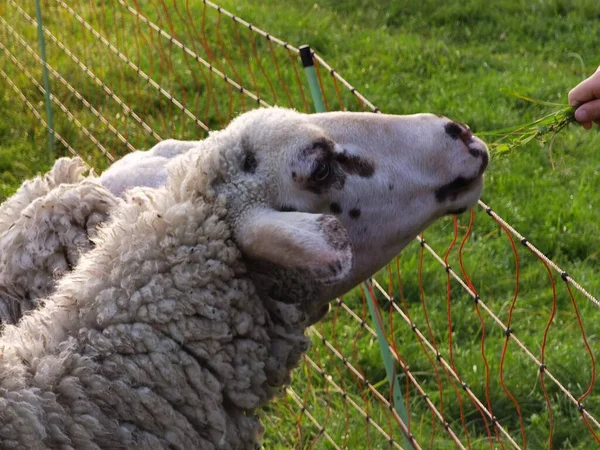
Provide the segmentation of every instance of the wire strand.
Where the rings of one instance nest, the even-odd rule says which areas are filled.
[[[50,94],[50,100],[56,104],[67,116],[69,120],[82,130],[82,131],[105,156],[110,162],[114,161],[115,159],[98,140],[72,113],[54,94]],[[4,45],[0,41],[0,47],[11,60],[21,71],[36,87],[42,94],[46,94],[46,90],[33,76]],[[5,25],[7,25],[2,17],[0,19]]]
[[[210,63],[202,58],[187,46],[175,38],[122,0],[116,0],[122,5],[132,14],[139,18],[143,22],[160,34],[164,38],[185,52],[198,62],[206,67],[210,71],[229,84],[242,94],[247,95],[259,104],[259,105],[267,107],[272,106],[248,90],[217,69]]]
[[[33,114],[41,123],[45,127],[52,131],[57,140],[74,156],[80,157],[85,163],[85,161],[68,143],[59,133],[49,127],[47,123],[23,93],[7,74],[4,71],[0,66],[0,75],[14,91],[17,95],[24,103],[27,107]]]
[[[106,94],[115,101],[118,105],[122,107],[125,113],[130,115],[151,135],[159,142],[163,139],[127,105],[101,80],[84,64],[60,41],[46,28],[44,26],[43,30],[46,35],[72,60],[95,82],[103,89]],[[30,16],[13,0],[8,0],[8,2],[18,10],[25,19],[33,25],[37,25],[37,22]]]
[[[111,123],[94,107],[63,77],[51,66],[46,62],[44,62],[19,34],[15,32],[13,28],[0,17],[0,19],[9,31],[34,58],[39,63],[47,68],[52,76],[56,79],[58,79],[79,101],[88,109],[114,134],[125,144],[130,151],[136,151],[136,149]],[[112,162],[114,159],[108,159]],[[6,48],[0,43],[5,50]]]
[[[101,42],[130,67],[147,83],[158,91],[192,120],[202,129],[207,132],[209,131],[209,127],[199,119],[187,108],[168,91],[161,86],[135,64],[130,59],[111,43],[62,0],[55,0]]]
[[[579,284],[567,273],[532,244],[486,204],[479,199],[478,205],[485,210],[487,214],[491,216],[494,220],[505,227],[511,233],[527,248],[554,269],[565,281],[569,283],[579,291],[596,306],[600,308],[600,301],[586,290]]]

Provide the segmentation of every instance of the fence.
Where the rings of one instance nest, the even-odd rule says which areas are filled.
[[[421,236],[382,272],[335,303],[327,319],[308,331],[315,343],[283,395],[261,413],[267,428],[264,448],[541,448],[561,442],[562,427],[580,428],[580,449],[600,444],[600,393],[596,379],[592,326],[599,317],[600,302],[486,205],[480,201],[477,213],[440,222]],[[222,127],[240,112],[260,106],[281,105],[311,113],[314,104],[297,48],[208,1],[115,1],[47,0],[36,18],[34,5],[4,0],[0,7],[2,69],[0,73],[7,89],[40,124],[51,129],[53,152],[80,155],[98,171],[131,150],[148,148],[162,138],[200,139],[211,129]],[[320,56],[312,52],[316,79],[325,110],[379,111]],[[485,272],[478,263],[485,257],[498,273]],[[387,373],[381,352],[394,359]],[[46,44],[46,55],[37,47],[40,40]],[[566,338],[578,345],[561,345]]]

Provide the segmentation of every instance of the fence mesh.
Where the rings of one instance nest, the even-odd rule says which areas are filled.
[[[293,384],[260,414],[267,429],[263,448],[551,448],[561,441],[564,426],[580,428],[581,441],[570,445],[588,449],[600,444],[600,397],[593,349],[599,345],[594,326],[600,318],[600,302],[485,204],[480,202],[478,210],[467,216],[440,221],[411,244],[395,261],[367,282],[333,303],[331,314],[308,332],[315,343],[294,375]],[[3,0],[0,5],[2,78],[9,94],[42,125],[46,127],[41,68],[49,70],[58,153],[78,154],[99,173],[113,161],[135,149],[147,149],[162,138],[201,139],[209,130],[224,127],[237,114],[260,106],[281,105],[310,113],[312,104],[297,48],[208,1],[171,0],[125,1],[47,0],[42,7],[48,62],[38,57],[36,13],[32,4]],[[326,109],[380,112],[318,54],[313,57]],[[395,362],[395,374],[390,384],[382,362],[375,329],[368,312],[369,301],[377,307],[376,319]],[[403,403],[409,415],[403,419],[394,407],[394,401]],[[497,269],[492,274],[478,263],[484,258]],[[393,399],[393,383],[401,385],[402,399]]]

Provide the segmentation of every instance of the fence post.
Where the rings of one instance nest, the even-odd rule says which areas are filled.
[[[314,104],[315,112],[324,112],[325,108],[321,91],[314,65],[313,57],[311,48],[307,44],[299,47],[301,59],[308,81],[312,98]]]
[[[54,146],[54,131],[52,115],[51,98],[49,78],[46,60],[45,43],[41,10],[39,0],[35,0],[38,34],[40,50],[40,56],[43,62],[42,67],[45,89],[45,103],[46,107],[49,136],[49,147],[51,155],[53,154]]]
[[[408,414],[405,407],[399,381],[395,370],[395,366],[386,338],[377,318],[377,313],[372,301],[367,301],[372,321],[377,334],[378,341],[388,380],[393,390],[393,404],[396,411],[404,423],[408,425]],[[311,48],[307,44],[299,47],[302,62],[309,84],[311,94],[316,112],[325,112],[325,108],[321,91],[314,65],[313,57]],[[408,450],[414,450],[414,446],[404,434],[404,448]],[[370,291],[371,286],[370,281],[364,283],[368,291]]]
[[[367,303],[372,321],[376,332],[378,341],[388,380],[392,388],[392,397],[394,408],[404,423],[408,426],[408,413],[405,407],[404,401],[397,372],[395,369],[396,365],[392,358],[388,342],[386,338],[377,316],[376,305],[374,304],[375,298],[372,296],[367,296]],[[414,447],[406,435],[403,434],[404,440],[404,448],[408,450],[414,450]],[[372,292],[372,283],[370,279],[362,284],[368,293]]]

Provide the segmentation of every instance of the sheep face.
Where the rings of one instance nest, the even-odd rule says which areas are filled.
[[[279,109],[262,109],[242,115],[225,130],[212,137],[221,149],[220,159],[226,168],[214,183],[216,190],[227,197],[235,236],[242,251],[248,259],[269,263],[290,270],[309,271],[307,278],[319,286],[310,290],[320,306],[368,277],[384,265],[434,220],[446,214],[466,211],[476,203],[482,190],[482,176],[488,162],[487,148],[466,126],[443,117],[427,114],[400,116],[365,113],[329,113],[310,115]]]

